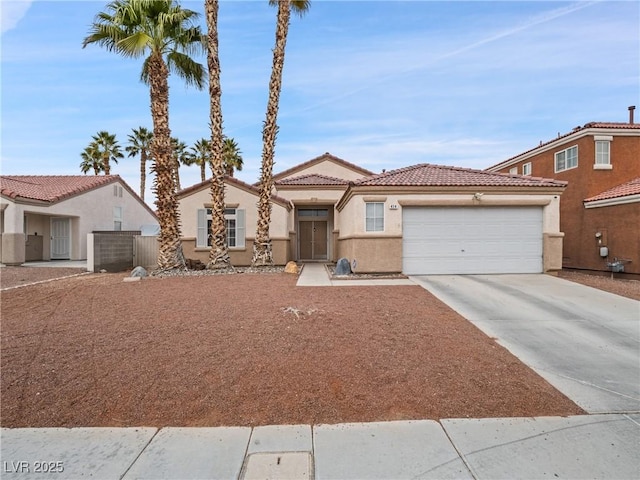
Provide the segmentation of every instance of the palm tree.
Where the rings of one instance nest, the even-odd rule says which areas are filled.
[[[140,198],[144,201],[145,190],[146,186],[146,164],[152,145],[153,137],[153,133],[144,127],[140,127],[137,129],[132,129],[133,134],[128,135],[129,145],[125,149],[128,153],[129,158],[140,155]]]
[[[181,190],[181,186],[179,170],[181,164],[190,165],[190,155],[187,149],[187,144],[174,137],[171,137],[172,154],[171,155],[173,173],[172,171],[173,181],[173,185],[176,192]]]
[[[210,144],[211,150],[210,163],[212,171],[212,178],[210,192],[212,201],[211,246],[207,269],[229,268],[232,264],[228,253],[226,223],[224,216],[225,205],[224,196],[224,177],[223,140],[223,121],[221,105],[221,90],[217,24],[219,4],[218,0],[205,0],[205,9],[208,33],[207,38],[207,58],[209,75],[210,123],[211,135]]]
[[[104,166],[102,162],[102,157],[100,153],[98,145],[94,142],[91,142],[84,150],[80,155],[83,161],[81,162],[80,166],[82,173],[86,174],[93,169],[96,176],[102,171],[104,171]]]
[[[90,29],[90,34],[83,40],[83,48],[90,44],[95,43],[128,58],[145,57],[140,79],[150,86],[150,98],[154,137],[152,145],[153,169],[155,173],[154,189],[157,197],[155,202],[160,225],[160,244],[158,256],[158,268],[162,270],[186,267],[180,237],[178,206],[174,191],[169,120],[169,97],[168,78],[171,70],[176,73],[190,85],[203,89],[206,77],[203,65],[193,60],[190,55],[203,51],[206,40],[200,28],[193,23],[198,16],[196,12],[182,8],[172,0],[114,0],[106,6],[107,11],[98,13]]]
[[[110,175],[110,162],[118,163],[118,158],[125,158],[120,149],[121,148],[116,138],[116,134],[111,134],[106,131],[101,131],[92,137],[101,155],[103,167],[105,175]]]
[[[224,171],[227,176],[234,177],[234,171],[242,171],[243,165],[243,161],[242,154],[237,144],[233,138],[225,137],[223,145]]]
[[[286,41],[290,19],[291,9],[301,16],[310,8],[310,0],[269,0],[270,5],[277,5],[277,19],[272,71],[269,86],[269,96],[267,105],[266,118],[263,127],[263,147],[258,206],[258,216],[256,233],[253,245],[252,266],[258,266],[273,265],[273,257],[271,240],[269,236],[269,229],[271,217],[271,197],[273,186],[273,172],[275,143],[278,131],[277,118],[282,81],[282,75],[284,64]]]
[[[202,138],[196,142],[189,153],[188,165],[198,165],[200,168],[201,178],[201,182],[206,182],[206,166],[210,164],[211,154],[211,145],[209,140]]]

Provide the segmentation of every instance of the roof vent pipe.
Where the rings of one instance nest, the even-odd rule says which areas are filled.
[[[634,106],[630,106],[628,107],[629,113],[629,124],[634,124],[634,111],[636,107]]]

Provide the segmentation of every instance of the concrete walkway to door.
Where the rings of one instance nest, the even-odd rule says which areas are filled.
[[[410,278],[443,301],[509,350],[553,385],[589,413],[640,412],[640,302],[548,275],[468,275],[416,276]]]

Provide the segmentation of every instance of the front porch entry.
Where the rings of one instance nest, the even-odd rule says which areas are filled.
[[[329,214],[327,208],[300,208],[298,211],[298,216],[299,260],[313,261],[328,260],[328,245],[329,239],[328,232]]]

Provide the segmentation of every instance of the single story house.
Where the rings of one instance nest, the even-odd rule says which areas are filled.
[[[118,175],[100,176],[68,175],[53,176],[43,175],[1,175],[0,180],[0,223],[2,238],[1,260],[3,264],[18,265],[26,261],[63,259],[76,260],[87,260],[87,234],[97,231],[157,230],[158,220],[154,212]]]
[[[325,154],[275,175],[271,231],[275,263],[283,264],[290,260],[301,262],[333,262],[342,257],[348,258],[356,272],[402,272],[409,274],[535,273],[556,271],[562,268],[562,233],[559,228],[559,203],[567,182],[513,174],[496,173],[449,166],[422,164],[376,174],[325,152]],[[248,265],[251,259],[257,212],[258,188],[234,178],[226,178],[225,198],[231,262],[237,266]],[[177,194],[185,256],[207,262],[209,249],[208,232],[211,200],[208,181],[183,190]]]

